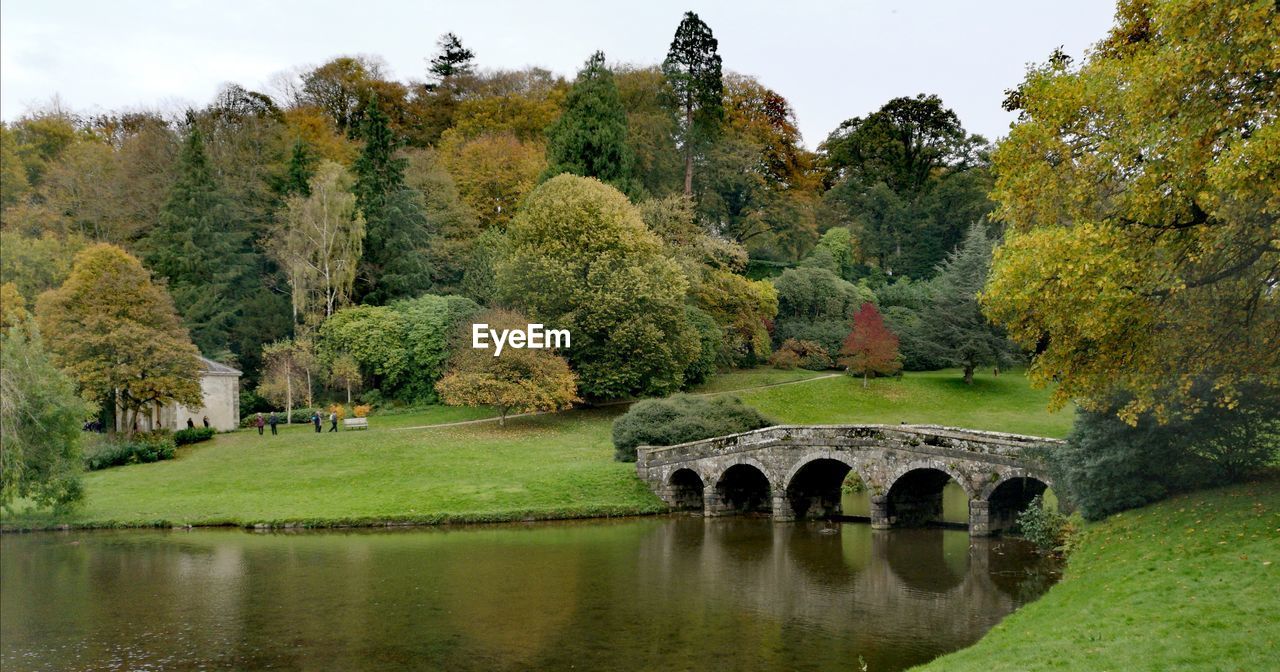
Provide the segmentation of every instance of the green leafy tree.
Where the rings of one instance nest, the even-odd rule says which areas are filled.
[[[327,161],[320,165],[308,187],[306,196],[299,194],[288,199],[281,217],[281,226],[269,243],[269,248],[285,273],[291,288],[294,322],[313,327],[345,305],[352,295],[365,235],[365,222],[356,207],[356,197],[349,192],[352,181],[341,165]]]
[[[1101,410],[1117,387],[1133,395],[1121,412],[1130,422],[1149,409],[1162,416],[1187,397],[1190,381],[1212,378],[1216,392],[1200,402],[1230,405],[1240,398],[1238,386],[1251,381],[1280,384],[1280,223],[1280,113],[1275,2],[1192,3],[1124,0],[1118,4],[1115,26],[1078,68],[1060,55],[1031,70],[1007,102],[1021,117],[993,156],[997,217],[1008,226],[983,302],[989,313],[1021,345],[1036,352],[1030,372],[1037,384],[1055,383],[1054,405],[1071,400]],[[1170,377],[1188,383],[1167,387]]]
[[[680,388],[687,365],[698,356],[698,338],[685,319],[684,300],[687,284],[677,264],[663,256],[661,240],[647,229],[640,215],[621,192],[594,179],[563,174],[544,183],[531,193],[525,206],[508,228],[504,256],[497,265],[497,282],[500,298],[525,310],[539,322],[571,332],[573,343],[567,354],[580,379],[583,394],[597,398],[666,393]]]
[[[206,154],[203,132],[193,124],[184,146],[176,180],[157,226],[144,242],[146,264],[159,276],[166,279],[173,301],[201,351],[214,355],[230,352],[232,330],[240,307],[240,301],[252,280],[248,276],[251,260],[245,252],[246,238],[230,202],[220,188]]]
[[[336,356],[329,365],[328,380],[330,386],[336,386],[345,389],[346,403],[351,405],[353,388],[358,390],[362,382],[362,375],[357,361],[349,354],[343,353]]]
[[[283,340],[266,344],[263,349],[263,369],[257,391],[258,395],[285,409],[285,424],[291,423],[296,402],[301,402],[304,407],[311,407],[313,399],[313,391],[311,385],[311,367],[314,359],[309,343],[292,340]]]
[[[74,382],[53,364],[43,348],[38,332],[28,322],[21,326],[6,327],[0,334],[0,506],[11,512],[15,499],[30,499],[39,507],[63,507],[81,498],[84,491],[80,481],[82,424],[91,413],[91,407],[76,394]]]
[[[814,267],[799,267],[785,271],[773,281],[778,297],[778,308],[773,337],[777,344],[791,339],[815,341],[830,353],[838,352],[844,339],[848,335],[850,322],[861,305],[874,300],[874,294],[866,287],[845,281],[828,269]]]
[[[611,72],[605,63],[604,52],[596,51],[578,74],[564,101],[564,112],[548,130],[546,178],[565,173],[596,178],[625,192],[632,192],[636,189],[632,181],[632,156],[627,141],[628,134],[627,117]]]
[[[458,296],[423,295],[412,299],[399,300],[389,307],[401,316],[404,327],[404,344],[409,356],[404,381],[397,393],[404,400],[435,401],[435,383],[444,375],[446,366],[454,351],[458,334],[481,310],[480,306],[469,298]]]
[[[717,51],[718,43],[709,27],[693,12],[686,12],[677,29],[662,68],[679,114],[679,143],[684,155],[685,168],[684,181],[685,196],[693,196],[694,156],[717,136],[724,119],[722,61]]]
[[[77,382],[81,395],[91,402],[116,404],[131,434],[134,421],[146,409],[157,411],[162,404],[176,402],[195,407],[202,403],[198,352],[180,322],[171,298],[150,276],[139,261],[121,249],[109,244],[96,244],[77,254],[70,276],[60,288],[40,295],[35,315],[55,364]]]
[[[509,413],[553,412],[570,408],[578,401],[576,377],[564,359],[548,350],[529,348],[507,348],[498,356],[487,350],[463,347],[458,348],[451,361],[450,371],[435,386],[445,402],[450,405],[493,406],[499,411],[501,426]],[[496,310],[481,314],[476,320],[489,324],[492,329],[525,329],[529,319],[511,311]]]
[[[321,359],[331,361],[341,354],[348,354],[358,362],[363,372],[372,379],[375,387],[386,392],[394,390],[404,379],[410,360],[410,354],[404,339],[405,328],[404,317],[390,307],[362,305],[338,310],[320,326],[318,348]]]
[[[977,298],[986,282],[991,262],[993,244],[981,224],[976,223],[970,227],[962,244],[948,256],[941,266],[933,285],[934,291],[928,324],[930,331],[928,339],[939,358],[950,365],[962,367],[966,384],[972,383],[974,372],[981,365],[1002,365],[1010,359],[1011,346],[1002,329],[993,325],[983,314]]]
[[[405,183],[405,159],[396,154],[398,143],[380,106],[374,101],[360,127],[365,146],[355,163],[356,182],[354,189],[357,204],[364,217],[366,228],[364,251],[357,279],[356,296],[366,302],[381,303],[419,293],[430,287],[430,272],[425,263],[429,234],[418,196]]]

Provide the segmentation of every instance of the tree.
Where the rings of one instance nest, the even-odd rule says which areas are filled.
[[[360,305],[338,310],[320,326],[318,348],[321,360],[332,360],[343,354],[348,354],[358,362],[363,372],[372,379],[373,386],[388,394],[402,383],[409,367],[410,353],[405,343],[405,321],[401,314],[387,306]]]
[[[1054,406],[1073,399],[1088,408],[1101,410],[1117,387],[1133,395],[1119,412],[1131,423],[1149,409],[1164,417],[1186,395],[1187,382],[1207,377],[1216,392],[1200,402],[1231,405],[1241,398],[1237,388],[1249,381],[1280,385],[1280,223],[1280,107],[1274,2],[1204,3],[1123,0],[1117,9],[1115,26],[1078,69],[1061,57],[1031,70],[1008,102],[1022,116],[993,156],[997,217],[1008,226],[984,299],[986,310],[1020,344],[1036,353],[1029,373],[1039,385],[1055,381]],[[1185,384],[1165,386],[1171,377]]]
[[[685,166],[684,193],[690,198],[693,192],[694,157],[697,152],[718,134],[724,116],[723,101],[722,61],[717,51],[718,43],[709,27],[693,12],[686,12],[675,34],[662,68],[680,114],[679,143],[684,155]]]
[[[144,242],[145,259],[149,268],[168,281],[168,289],[196,344],[202,351],[214,355],[229,352],[231,331],[247,281],[246,274],[250,261],[244,251],[246,238],[234,216],[231,204],[219,187],[205,151],[204,135],[198,126],[192,126],[183,149],[179,172],[157,226]]]
[[[350,300],[363,247],[366,223],[356,207],[356,197],[349,192],[352,181],[340,165],[327,161],[321,164],[309,184],[306,196],[296,194],[287,200],[282,216],[282,226],[270,242],[269,248],[285,272],[292,290],[294,322],[314,327]]]
[[[929,341],[940,359],[953,366],[963,367],[965,384],[972,384],[974,371],[978,366],[988,364],[1000,365],[1008,361],[1011,345],[1002,330],[987,320],[980,307],[978,296],[987,280],[990,267],[993,244],[988,238],[982,223],[974,223],[969,229],[961,246],[951,253],[940,267],[934,283],[933,301],[928,318]]]
[[[403,341],[408,356],[405,376],[396,393],[403,399],[414,401],[435,401],[435,383],[444,375],[446,366],[457,344],[455,336],[482,310],[477,303],[466,297],[423,295],[418,297],[394,302],[390,306],[401,318],[404,326]]]
[[[331,386],[340,386],[345,389],[347,404],[352,403],[352,391],[353,387],[358,389],[362,382],[362,377],[358,363],[350,354],[342,353],[333,359],[329,367],[329,376],[328,381]]]
[[[843,341],[849,332],[850,321],[860,306],[874,300],[874,294],[864,286],[850,283],[840,278],[830,270],[814,267],[799,267],[785,271],[773,281],[778,297],[778,307],[773,335],[774,343],[780,343],[792,338],[817,342],[830,353],[838,352]]]
[[[765,280],[753,281],[740,275],[722,269],[706,269],[690,294],[698,306],[712,316],[724,329],[725,348],[732,358],[732,364],[751,364],[766,360],[771,352],[768,325],[777,313],[778,300],[777,293],[772,284]]]
[[[257,392],[261,397],[285,408],[286,424],[291,423],[295,399],[299,399],[309,408],[312,404],[312,395],[309,366],[312,363],[308,345],[292,340],[282,340],[263,345],[263,370]]]
[[[580,400],[577,395],[577,379],[564,359],[548,350],[529,348],[508,348],[498,356],[485,349],[462,347],[454,354],[449,372],[435,385],[446,404],[471,406],[486,405],[494,406],[500,412],[500,425],[504,426],[509,412],[552,412],[567,409]],[[510,311],[494,310],[479,315],[475,321],[489,324],[492,329],[524,329],[530,321],[524,316]]]
[[[901,357],[898,351],[898,337],[886,327],[880,314],[872,303],[868,302],[863,304],[853,318],[853,328],[841,346],[839,363],[844,366],[850,374],[862,373],[863,379],[863,388],[867,387],[869,374],[884,375],[891,375],[901,370]]]
[[[42,345],[38,332],[28,320],[19,325],[9,325],[13,307],[5,305],[5,328],[0,331],[0,506],[11,512],[15,499],[30,499],[39,507],[62,507],[81,498],[84,492],[79,477],[82,467],[80,449],[82,423],[91,415],[91,407],[76,394],[74,382],[52,364]]]
[[[202,401],[198,352],[181,324],[171,299],[161,286],[155,284],[140,262],[118,247],[104,243],[88,247],[76,256],[70,276],[60,288],[42,294],[37,301],[37,325],[46,339],[54,363],[76,381],[83,396],[92,403],[116,403],[129,434],[139,413],[149,406],[157,411],[162,404],[177,402],[196,408]]]
[[[455,77],[470,74],[473,68],[474,51],[464,47],[459,37],[451,31],[442,35],[437,42],[438,54],[429,60],[428,74],[436,81],[428,86],[433,89]]]
[[[662,242],[646,227],[640,215],[621,192],[594,179],[563,174],[540,185],[530,195],[525,206],[509,226],[503,258],[497,264],[496,274],[500,298],[525,310],[539,322],[571,332],[573,343],[567,355],[580,379],[583,393],[596,399],[671,392],[682,386],[684,370],[698,354],[698,337],[685,320],[684,299],[687,285],[678,266],[662,254]]]
[[[504,229],[513,218],[529,193],[537,185],[539,175],[545,170],[546,162],[545,149],[540,143],[523,141],[511,133],[482,134],[462,142],[449,137],[442,143],[441,156],[456,184],[460,198],[475,214],[482,228]]]
[[[405,159],[396,154],[398,143],[393,134],[387,117],[375,100],[361,125],[361,135],[366,143],[355,163],[356,182],[354,188],[357,204],[366,221],[364,251],[357,279],[357,296],[362,300],[380,303],[418,293],[430,287],[430,271],[424,263],[428,233],[418,197],[405,184]]]
[[[592,55],[578,75],[564,102],[564,111],[559,118],[547,131],[547,167],[543,175],[547,178],[564,173],[596,178],[625,192],[636,191],[632,181],[632,155],[627,143],[628,131],[626,111],[623,107],[611,72],[606,65],[603,52],[597,51]]]

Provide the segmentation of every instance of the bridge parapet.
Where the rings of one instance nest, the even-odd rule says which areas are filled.
[[[707,515],[717,515],[752,506],[770,510],[778,521],[807,515],[840,513],[840,485],[851,470],[869,491],[872,524],[887,526],[917,515],[928,516],[941,513],[941,487],[951,480],[959,484],[970,498],[970,530],[979,535],[1012,523],[1005,483],[1018,478],[1022,486],[1034,481],[1033,491],[1042,492],[1049,482],[1040,465],[1024,453],[1028,448],[1061,444],[1058,439],[930,425],[781,425],[748,432],[664,447],[639,447],[636,472],[670,505],[687,508],[699,502]],[[921,501],[913,501],[899,485],[931,473],[922,487],[928,491]],[[745,485],[728,476],[745,474],[744,469],[754,470],[767,485]],[[743,488],[769,491],[744,500]],[[818,476],[819,466],[831,473]]]

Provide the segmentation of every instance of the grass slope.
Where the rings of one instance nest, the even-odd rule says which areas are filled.
[[[372,417],[370,431],[315,434],[308,426],[282,427],[280,436],[258,436],[255,430],[243,430],[181,449],[173,461],[114,468],[85,475],[86,501],[71,514],[30,513],[6,514],[3,522],[10,527],[142,525],[285,524],[316,525],[482,521],[633,514],[663,510],[663,505],[634,475],[634,465],[612,461],[611,421],[624,410],[621,406],[511,419],[505,428],[489,423],[424,428],[420,426],[492,417],[489,410],[441,407]],[[906,421],[951,424],[991,430],[1063,435],[1070,421],[1070,413],[1049,414],[1044,410],[1048,392],[1031,390],[1022,375],[1007,374],[995,380],[980,377],[972,388],[965,388],[956,371],[876,381],[865,391],[858,380],[843,376],[736,392],[780,422],[789,423],[888,422]],[[812,372],[762,370],[728,373],[710,382],[702,392],[730,391],[815,377]]]
[[[1035,670],[1153,671],[1180,670],[1276,670],[1280,631],[1280,479],[1184,495],[1089,526],[1060,583],[1044,597],[1010,615],[976,645],[915,669],[956,671]]]

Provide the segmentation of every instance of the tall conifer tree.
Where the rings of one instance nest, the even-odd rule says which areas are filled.
[[[627,117],[611,72],[606,66],[604,52],[598,51],[592,55],[578,75],[565,100],[564,112],[548,131],[547,168],[544,179],[563,173],[597,178],[627,193],[632,193],[633,157],[627,141],[628,129]]]
[[[692,196],[694,155],[718,134],[724,117],[723,96],[722,59],[717,53],[718,43],[709,27],[693,12],[687,12],[678,27],[666,58],[661,68],[671,88],[679,115],[680,143],[685,162],[685,196]]]

